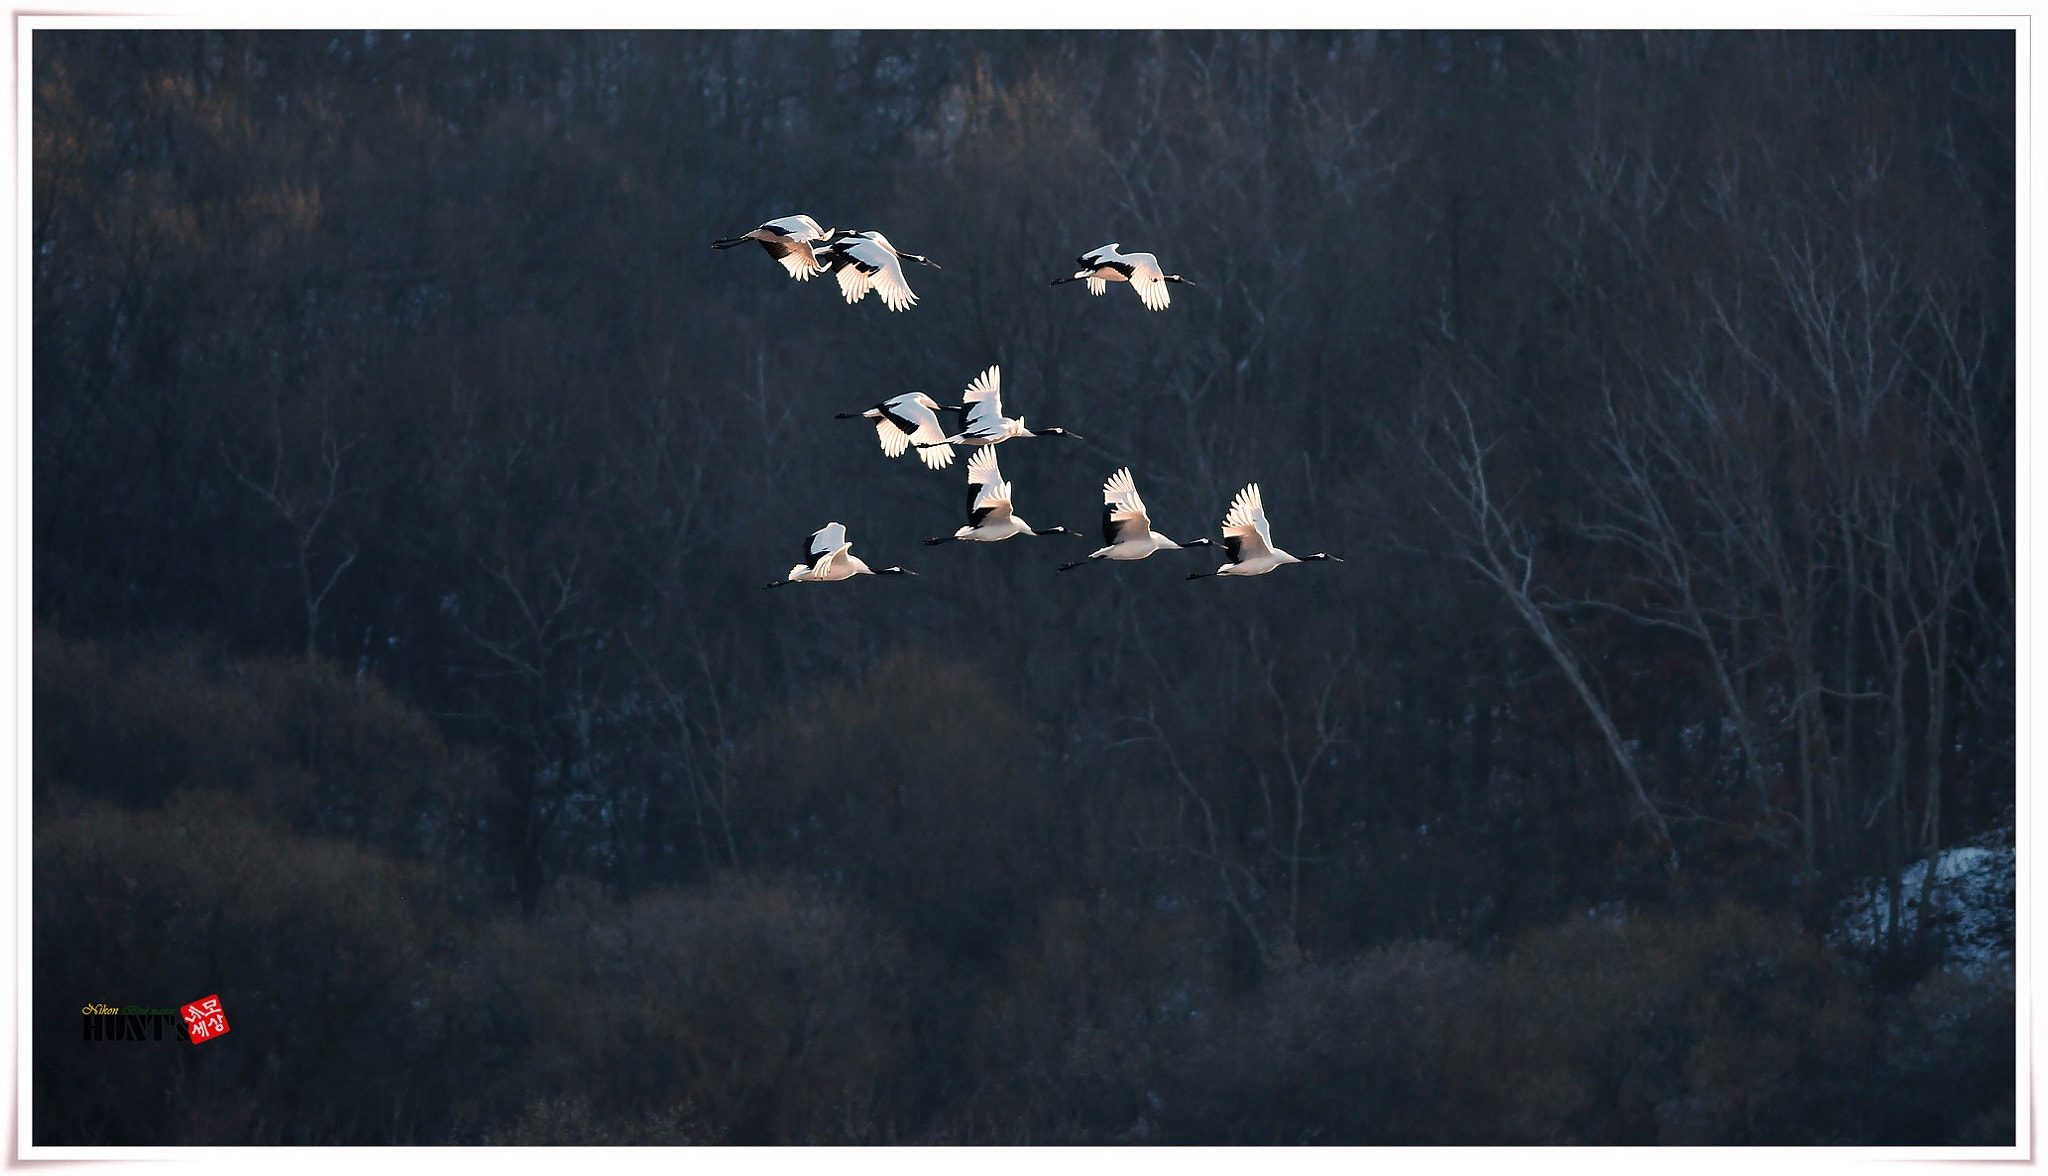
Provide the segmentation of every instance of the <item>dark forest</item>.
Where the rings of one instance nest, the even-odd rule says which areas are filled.
[[[2009,32],[37,32],[33,34],[34,1144],[2013,1144],[2014,973],[1954,949],[1943,854],[2014,844],[2015,44]],[[915,388],[948,405],[987,365],[1002,364],[1006,410],[1083,434],[1001,446],[1022,514],[1087,535],[923,546],[960,523],[963,472],[884,457],[868,424],[833,419]],[[1095,546],[1104,477],[1128,464],[1165,534],[1212,538],[1236,489],[1260,482],[1278,543],[1345,559],[1214,580],[1215,548],[1055,572]],[[796,212],[932,257],[904,314],[710,242]],[[82,1040],[81,1005],[175,1006],[218,993],[231,1031],[210,1042]],[[1112,240],[1190,277],[1166,311],[1049,282]],[[920,573],[762,590],[833,519],[867,560]]]

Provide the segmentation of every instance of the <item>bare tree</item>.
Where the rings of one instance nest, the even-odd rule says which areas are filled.
[[[320,423],[313,466],[309,485],[292,486],[295,462],[289,459],[277,403],[273,402],[270,425],[271,449],[268,474],[259,480],[229,453],[224,442],[220,443],[221,460],[240,483],[256,494],[289,529],[293,543],[293,560],[305,625],[304,652],[310,658],[316,654],[321,608],[340,579],[357,558],[357,545],[347,542],[340,557],[321,575],[314,545],[337,505],[352,491],[341,481],[345,459],[361,438],[339,441],[324,399],[320,406]]]
[[[1444,389],[1457,410],[1456,420],[1443,417],[1425,423],[1425,432],[1415,440],[1422,461],[1446,495],[1446,501],[1428,500],[1428,510],[1443,526],[1451,555],[1496,589],[1561,672],[1600,733],[1607,752],[1622,775],[1632,813],[1646,823],[1670,870],[1679,868],[1678,850],[1661,811],[1644,787],[1632,757],[1606,705],[1595,692],[1580,659],[1551,620],[1549,604],[1539,601],[1534,577],[1536,552],[1528,533],[1510,519],[1487,478],[1486,457],[1498,442],[1482,443],[1464,394],[1452,382]],[[1439,457],[1439,447],[1450,451]]]

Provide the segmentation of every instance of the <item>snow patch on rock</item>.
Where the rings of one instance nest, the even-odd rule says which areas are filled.
[[[2014,945],[2016,856],[2014,847],[1988,836],[1973,844],[1944,851],[1937,857],[1936,889],[1929,911],[1929,929],[1945,960],[1971,974],[2012,967]],[[1888,879],[1881,876],[1865,880],[1844,906],[1834,941],[1864,949],[1879,949],[1885,941],[1888,918]],[[1903,873],[1902,936],[1909,940],[1917,930],[1915,921],[1928,864],[1924,857],[1908,865]]]

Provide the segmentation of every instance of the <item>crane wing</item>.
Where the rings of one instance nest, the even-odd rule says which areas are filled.
[[[1139,496],[1128,467],[1117,471],[1106,480],[1103,487],[1104,501],[1103,527],[1105,544],[1112,546],[1126,539],[1142,538],[1149,535],[1151,529],[1147,511]]]
[[[998,484],[993,494],[973,506],[969,513],[969,528],[978,528],[988,522],[1001,522],[1012,516],[1012,508],[1009,497],[1009,483]]]
[[[1224,546],[1232,562],[1243,562],[1247,559],[1268,554],[1272,551],[1269,525],[1263,508],[1259,486],[1255,483],[1248,485],[1237,494],[1223,523]]]
[[[841,545],[825,555],[814,569],[814,578],[822,580],[844,579],[848,573],[848,566],[851,560],[850,551],[851,543]]]
[[[991,365],[976,377],[963,394],[963,404],[965,411],[963,432],[971,434],[983,434],[999,432],[1002,428],[1002,414],[999,365]]]
[[[1091,276],[1086,279],[1086,287],[1092,295],[1100,297],[1106,293],[1108,286],[1107,280],[1101,277]]]
[[[1147,309],[1154,311],[1162,311],[1168,308],[1170,302],[1169,285],[1156,275],[1147,277],[1133,277],[1131,285]]]
[[[846,250],[840,250],[835,255],[835,275],[845,301],[849,304],[855,304],[862,300],[872,287],[872,270],[866,268]]]
[[[879,406],[885,417],[901,430],[896,449],[888,455],[894,458],[912,444],[930,447],[918,449],[918,455],[928,468],[936,470],[950,466],[955,458],[951,445],[944,443],[946,435],[935,412],[919,392],[903,393]],[[889,449],[889,442],[884,440],[884,448]]]
[[[1149,254],[1127,255],[1132,264],[1127,274],[1134,290],[1147,308],[1153,311],[1161,311],[1167,308],[1170,302],[1169,284],[1164,281],[1164,274],[1155,257]]]
[[[804,214],[799,214],[765,221],[759,228],[780,234],[792,242],[806,242],[824,239],[824,231],[814,218]]]
[[[1003,480],[995,446],[981,446],[970,457],[968,465],[968,482],[972,487],[985,488],[1001,484]]]
[[[969,493],[969,527],[978,527],[991,518],[999,520],[1011,514],[1011,485],[1002,477],[994,445],[976,448],[968,463]]]
[[[912,433],[904,425],[893,417],[886,407],[881,410],[882,414],[876,421],[877,434],[882,450],[888,458],[899,458],[911,444]]]
[[[883,249],[883,259],[871,279],[873,287],[890,311],[901,312],[916,304],[917,297],[908,285],[902,271],[900,262],[893,253]]]
[[[813,533],[806,544],[804,563],[820,569],[824,562],[850,547],[844,526],[837,522],[830,522],[824,527]]]
[[[796,281],[807,281],[822,268],[809,242],[823,240],[825,233],[810,216],[800,214],[767,221],[756,228],[753,234],[769,234],[765,237],[756,236],[764,248]]]
[[[915,393],[905,393],[887,400],[876,406],[880,412],[905,434],[914,434],[928,419],[932,419],[932,413],[919,402]]]
[[[945,434],[934,413],[926,412],[927,419],[911,440],[926,447],[917,449],[918,455],[930,470],[939,470],[949,467],[955,458],[952,445],[945,442]]]
[[[820,266],[810,245],[802,241],[790,243],[778,241],[763,241],[763,246],[771,257],[775,258],[792,277],[799,281],[806,281],[819,272]]]
[[[918,301],[905,280],[895,253],[885,244],[864,236],[841,239],[833,248],[846,263],[836,269],[836,276],[847,303],[857,303],[871,290],[877,291],[891,311],[903,311]]]

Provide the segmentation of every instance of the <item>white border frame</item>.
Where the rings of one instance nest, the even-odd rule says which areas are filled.
[[[218,1167],[357,1172],[366,1164],[426,1169],[459,1158],[530,1170],[587,1164],[672,1171],[678,1162],[710,1168],[824,1166],[950,1172],[961,1166],[1036,1175],[1046,1165],[1234,1172],[1251,1163],[1350,1172],[1362,1166],[1424,1172],[1457,1162],[1547,1171],[1724,1171],[1732,1164],[1798,1172],[1890,1161],[2031,1163],[2033,1154],[2032,809],[2028,787],[2037,758],[2023,741],[2018,750],[2016,800],[2017,875],[2016,1030],[2019,1040],[2015,1117],[2023,1138],[2013,1147],[1971,1148],[1066,1148],[645,1148],[459,1149],[388,1147],[67,1147],[31,1145],[32,1074],[26,1010],[32,1007],[31,816],[32,581],[31,248],[33,32],[76,28],[453,29],[480,28],[1215,28],[1431,28],[2013,29],[2016,33],[2016,388],[2032,391],[2034,219],[2031,2],[2006,15],[1970,11],[1985,6],[1946,0],[1895,13],[1834,0],[1790,6],[1751,0],[1705,7],[1639,9],[1599,0],[1552,1],[1534,10],[1498,0],[1460,2],[1454,10],[1290,0],[1249,10],[1204,0],[1166,10],[1126,3],[1107,10],[1099,0],[1040,0],[1012,11],[949,9],[925,0],[889,6],[786,0],[771,11],[751,7],[681,13],[673,6],[600,0],[558,10],[534,4],[362,3],[297,6],[234,0],[196,5],[142,4],[121,11],[57,2],[46,8],[12,10],[15,66],[14,309],[16,469],[0,524],[13,530],[0,545],[17,563],[0,586],[16,624],[0,635],[0,652],[13,666],[10,713],[17,787],[13,839],[17,852],[15,1070],[16,1113],[10,1161],[168,1161]],[[2019,463],[2015,528],[2022,584],[2032,584],[2035,486],[2025,461]],[[2022,714],[2036,711],[2034,630],[2019,622],[2017,693]],[[2016,444],[2032,437],[2029,397],[2018,396]]]

